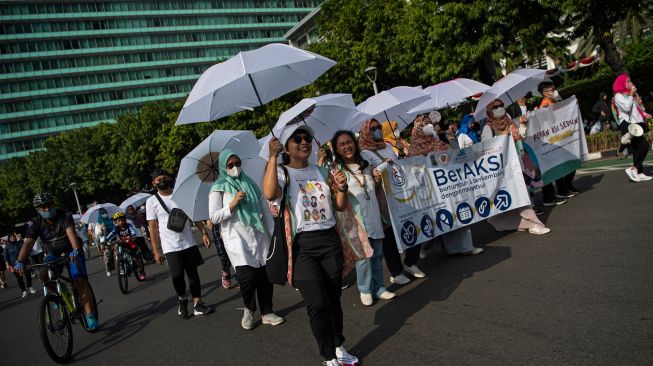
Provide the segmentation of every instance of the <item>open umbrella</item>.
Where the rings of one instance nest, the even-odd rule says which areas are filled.
[[[110,217],[117,212],[123,212],[123,210],[119,207],[114,204],[110,203],[103,203],[94,206],[88,209],[81,217],[79,221],[83,223],[87,224],[91,222],[98,222],[98,213],[101,208],[105,209]]]
[[[486,107],[493,99],[501,99],[506,106],[510,105],[536,87],[540,82],[544,80],[546,70],[536,69],[517,69],[494,83],[490,89],[486,90],[480,99],[474,112],[474,117],[478,120],[482,119],[486,117]]]
[[[172,198],[183,211],[194,221],[204,220],[208,219],[208,195],[211,187],[218,176],[218,159],[220,151],[229,148],[235,150],[243,163],[242,168],[247,175],[260,184],[265,169],[266,161],[258,157],[260,145],[252,131],[216,130],[182,159],[177,176]]]
[[[270,44],[255,50],[242,52],[226,61],[211,67],[202,74],[191,91],[176,121],[176,125],[209,121],[230,115],[237,112],[258,107],[294,90],[311,83],[337,63],[329,59],[307,51],[282,44]]]
[[[409,113],[411,109],[428,100],[430,96],[419,88],[404,86],[400,86],[382,92],[369,98],[357,106],[357,109],[372,116],[381,122],[394,120],[398,122],[398,126],[402,129],[412,122],[414,116]]]
[[[73,214],[72,216],[75,224],[79,224],[81,217],[81,215],[79,214]]]
[[[152,195],[151,193],[139,192],[129,197],[120,204],[119,207],[124,210],[126,210],[128,206],[138,207],[145,203],[150,196]]]
[[[450,107],[463,103],[469,98],[473,96],[484,92],[488,90],[490,86],[471,79],[462,78],[458,78],[427,87],[423,91],[431,95],[431,99],[422,103],[408,112],[419,114]]]
[[[346,128],[346,124],[360,124],[361,122],[372,117],[357,110],[351,94],[328,94],[326,95],[304,99],[291,108],[281,114],[273,130],[275,135],[280,136],[284,129],[295,124],[302,125],[309,125],[315,132],[315,137],[319,145],[329,141],[337,131]]]

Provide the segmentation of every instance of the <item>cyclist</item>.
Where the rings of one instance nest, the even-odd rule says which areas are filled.
[[[117,237],[119,238],[122,247],[134,260],[137,266],[137,275],[139,280],[143,281],[146,277],[143,263],[136,240],[138,234],[135,228],[132,224],[127,223],[126,214],[122,212],[118,212],[113,215],[114,228],[107,236],[105,240],[107,243]]]
[[[57,260],[63,255],[70,256],[70,261],[65,262],[69,276],[79,295],[80,301],[84,309],[87,326],[89,331],[94,331],[98,329],[97,317],[93,308],[94,301],[92,293],[88,285],[88,279],[81,241],[76,234],[74,221],[71,214],[60,209],[56,209],[54,205],[54,198],[50,192],[43,192],[34,197],[33,204],[39,215],[32,220],[33,224],[28,229],[25,240],[15,264],[14,269],[23,273],[32,248],[36,240],[40,238],[44,249],[47,255],[45,259],[46,263]],[[47,271],[41,271],[40,276],[43,283],[47,282]],[[64,263],[58,262],[59,272],[63,269]]]

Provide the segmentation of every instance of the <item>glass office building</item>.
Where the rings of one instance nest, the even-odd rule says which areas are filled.
[[[120,114],[137,111],[144,103],[185,97],[201,73],[210,66],[234,55],[240,51],[253,49],[272,42],[285,43],[283,35],[320,4],[322,0],[186,0],[90,1],[0,1],[0,160],[26,155],[31,151],[42,148],[42,141],[48,136],[64,131],[114,120]]]

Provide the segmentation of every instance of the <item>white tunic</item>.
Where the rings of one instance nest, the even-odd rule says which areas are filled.
[[[220,224],[221,234],[229,259],[234,267],[247,265],[253,267],[258,268],[265,265],[270,240],[270,236],[266,233],[261,232],[250,226],[245,226],[240,220],[237,213],[230,210],[229,205],[235,197],[232,194],[225,192],[210,192],[209,197],[209,217],[213,224]],[[261,206],[261,212],[265,215],[269,212],[268,203],[264,198],[259,203]],[[263,219],[264,225],[267,220]]]
[[[629,123],[639,123],[643,122],[643,118],[637,107],[637,104],[632,96],[628,95],[625,95],[621,93],[617,93],[614,97],[614,101],[616,106],[619,122],[625,121]]]

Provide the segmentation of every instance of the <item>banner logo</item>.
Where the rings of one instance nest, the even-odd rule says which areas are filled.
[[[458,205],[458,206],[456,210],[457,217],[459,221],[463,224],[467,224],[471,222],[473,220],[474,214],[471,207],[468,203],[464,202],[463,202]]]
[[[418,234],[415,226],[412,221],[407,221],[402,225],[401,232],[401,239],[404,244],[409,247],[414,246],[417,241]]]
[[[496,194],[494,200],[494,205],[498,210],[503,211],[507,210],[511,205],[512,204],[512,200],[511,196],[507,191],[503,190],[499,190]]]
[[[423,234],[429,238],[431,238],[435,237],[435,232],[433,224],[433,220],[431,219],[429,215],[424,215],[422,218],[421,223],[421,227]]]
[[[482,197],[477,198],[475,202],[475,205],[476,211],[480,217],[484,218],[488,217],[491,211],[491,209],[490,200],[486,197],[480,196]]]
[[[454,222],[453,214],[447,210],[445,209],[441,209],[436,212],[436,224],[440,231],[446,231],[450,230],[453,226]]]

